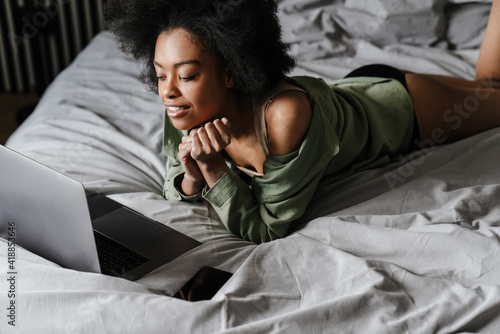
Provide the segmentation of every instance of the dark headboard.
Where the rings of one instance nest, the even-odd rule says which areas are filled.
[[[42,93],[55,76],[63,69],[68,66],[81,49],[85,47],[95,34],[102,29],[102,11],[104,0],[1,0],[0,5],[0,70],[2,74],[0,82],[0,92],[33,92]]]

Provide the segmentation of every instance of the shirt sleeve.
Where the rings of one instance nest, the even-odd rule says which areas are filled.
[[[243,239],[258,243],[268,242],[286,236],[290,227],[295,220],[301,217],[308,205],[321,178],[322,171],[320,171],[310,179],[308,183],[291,191],[287,191],[285,183],[274,186],[288,193],[265,201],[261,199],[267,195],[265,190],[260,197],[254,192],[258,182],[253,182],[251,187],[245,184],[232,170],[228,170],[220,180],[211,188],[203,191],[203,198],[211,204],[228,230]]]
[[[201,191],[196,194],[190,196],[184,195],[180,189],[181,183],[183,179],[184,175],[184,171],[179,161],[171,157],[168,157],[166,165],[166,173],[164,185],[163,190],[163,197],[168,200],[175,201],[187,201],[192,202],[202,200]]]

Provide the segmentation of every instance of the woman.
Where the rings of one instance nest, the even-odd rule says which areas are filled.
[[[123,49],[147,65],[142,79],[157,91],[165,105],[164,151],[168,158],[164,190],[164,197],[170,200],[196,201],[202,198],[212,205],[227,228],[237,236],[259,243],[286,236],[291,226],[304,212],[319,184],[338,180],[355,172],[385,165],[398,156],[420,147],[449,143],[500,125],[500,93],[498,82],[500,75],[500,0],[495,0],[477,66],[477,79],[473,81],[441,76],[402,72],[389,66],[379,65],[364,67],[329,85],[319,79],[307,77],[286,78],[285,74],[294,67],[294,61],[287,53],[287,47],[281,40],[281,32],[276,14],[277,6],[274,1],[253,2],[248,0],[232,1],[153,1],[130,0],[126,1],[107,1],[107,27],[115,34]]]

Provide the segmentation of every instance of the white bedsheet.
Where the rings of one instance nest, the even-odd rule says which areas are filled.
[[[411,154],[386,167],[357,174],[328,188],[320,188],[304,219],[304,226],[286,238],[258,246],[238,239],[227,232],[209,205],[167,202],[160,195],[165,170],[161,147],[163,107],[158,97],[145,91],[137,79],[138,65],[119,52],[110,34],[102,33],[50,87],[36,111],[7,142],[8,146],[61,171],[82,182],[90,192],[101,192],[160,222],[168,225],[200,241],[203,245],[135,282],[65,269],[20,248],[16,249],[16,328],[8,325],[8,257],[7,243],[0,238],[0,308],[4,310],[0,324],[1,333],[312,333],[350,332],[371,333],[405,333],[500,332],[500,129],[495,129],[453,144]],[[382,60],[386,63],[405,64],[407,69],[471,77],[473,62],[441,48],[426,48],[404,45],[379,46],[354,39],[344,39],[339,48],[351,43],[357,54],[330,55],[328,60],[300,58],[296,72],[319,73],[328,80],[336,79],[362,63]],[[193,303],[170,298],[200,267],[208,265],[232,272],[233,276],[212,300]],[[295,36],[310,46],[315,44],[299,33]],[[281,14],[284,21],[296,14]],[[314,6],[302,10],[322,11]],[[281,1],[282,10],[291,1]]]

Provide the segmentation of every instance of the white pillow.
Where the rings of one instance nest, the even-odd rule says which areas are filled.
[[[486,28],[491,8],[491,5],[487,3],[476,3],[454,4],[446,7],[446,12],[448,23],[447,37],[448,45],[451,49],[477,49],[480,47]]]
[[[433,45],[446,38],[447,23],[444,13],[444,8],[448,0],[420,0],[410,1],[388,0],[345,0],[344,6],[339,6],[334,17],[336,22],[349,36],[366,40],[379,45],[386,45],[394,43],[401,43],[424,46]]]

